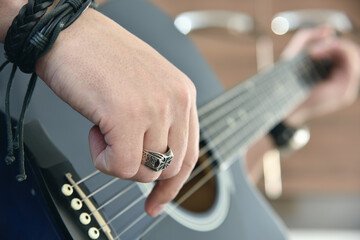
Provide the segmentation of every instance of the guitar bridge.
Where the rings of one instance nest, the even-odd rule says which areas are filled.
[[[79,217],[80,222],[84,225],[88,225],[91,221],[91,214],[104,233],[108,240],[113,240],[114,238],[111,233],[111,229],[107,224],[105,220],[90,199],[86,195],[79,185],[73,180],[71,173],[66,173],[65,176],[67,180],[68,180],[70,184],[63,184],[61,191],[66,197],[70,197],[72,194],[74,189],[80,198],[71,198],[70,204],[73,210],[78,211],[82,209],[82,204],[84,203],[90,212],[90,214],[86,212],[82,212]],[[95,227],[90,227],[88,230],[88,236],[92,239],[98,239],[100,235],[100,230]]]

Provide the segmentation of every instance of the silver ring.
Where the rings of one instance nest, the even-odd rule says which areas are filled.
[[[163,170],[169,166],[174,156],[172,151],[168,146],[167,150],[168,151],[164,154],[156,152],[150,151],[144,149],[143,151],[142,160],[143,164],[149,168],[155,171],[158,171]]]

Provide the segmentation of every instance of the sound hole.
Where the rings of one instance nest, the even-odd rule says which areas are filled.
[[[202,213],[207,211],[211,208],[214,203],[216,194],[216,185],[215,178],[213,177],[209,180],[201,187],[188,198],[180,204],[180,206],[190,211],[198,213]],[[188,191],[191,191],[195,184],[201,180],[207,174],[213,171],[211,165],[202,171],[195,177],[190,181],[185,184],[177,196],[174,201],[176,202],[181,200],[182,196],[186,195]],[[195,169],[203,163],[207,159],[207,155],[199,159]]]

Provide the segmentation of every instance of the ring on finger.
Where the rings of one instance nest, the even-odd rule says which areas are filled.
[[[144,149],[143,151],[142,160],[143,164],[152,170],[157,172],[166,169],[170,164],[174,156],[172,150],[168,147],[166,151],[164,154]]]

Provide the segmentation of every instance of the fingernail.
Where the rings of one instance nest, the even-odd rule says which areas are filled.
[[[165,204],[161,204],[157,206],[156,206],[152,209],[151,213],[150,213],[152,217],[155,217],[159,215],[163,210],[165,206]]]

